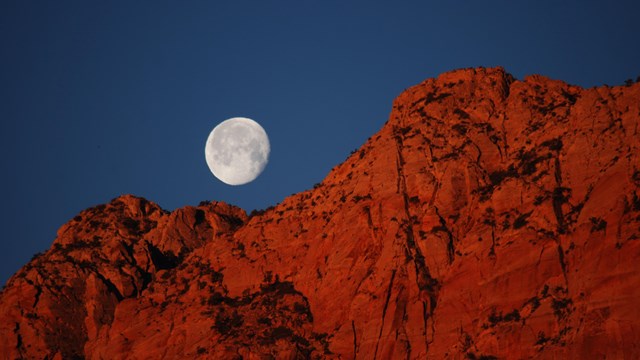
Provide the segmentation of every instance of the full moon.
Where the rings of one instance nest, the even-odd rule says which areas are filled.
[[[213,175],[223,182],[230,185],[240,185],[248,183],[254,180],[261,174],[268,162],[270,151],[270,144],[266,131],[256,122],[248,118],[236,117],[224,121],[213,129],[207,139],[205,147],[205,156],[207,164]]]

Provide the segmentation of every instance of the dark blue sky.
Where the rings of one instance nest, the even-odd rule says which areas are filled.
[[[170,210],[205,200],[223,200],[248,210],[274,205],[288,195],[310,188],[380,128],[389,115],[393,98],[408,87],[446,71],[463,67],[502,65],[517,78],[538,73],[586,87],[617,84],[640,75],[640,6],[634,1],[309,1],[57,1],[1,0],[0,7],[0,120],[2,184],[0,263],[0,285],[36,252],[48,249],[59,227],[81,210],[127,193],[143,196]],[[204,160],[203,147],[210,130],[220,121],[236,116],[245,116],[259,121],[269,134],[272,147],[271,162],[257,181],[241,187],[226,186],[211,175]]]

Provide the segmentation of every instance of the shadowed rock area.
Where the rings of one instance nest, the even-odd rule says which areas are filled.
[[[407,89],[395,100],[388,123],[313,189],[288,197],[276,206],[247,216],[243,210],[217,201],[168,212],[142,198],[127,195],[84,211],[61,227],[51,249],[35,257],[9,280],[0,295],[0,353],[5,358],[89,359],[158,358],[296,358],[389,359],[460,358],[477,359],[532,358],[640,358],[640,200],[640,83],[617,87],[580,88],[537,75],[517,80],[500,68],[455,70]]]

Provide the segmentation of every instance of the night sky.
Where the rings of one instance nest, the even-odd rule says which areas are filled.
[[[0,285],[35,253],[49,248],[59,227],[80,211],[128,192],[146,198],[169,210],[207,200],[222,200],[250,211],[276,204],[289,195],[310,188],[383,126],[391,110],[392,100],[404,89],[443,72],[464,67],[501,66],[518,78],[537,73],[586,87],[621,84],[640,75],[640,4],[636,1],[438,1],[320,1],[61,1],[1,0],[0,7],[0,119],[2,187],[0,262]],[[239,187],[228,186],[213,177],[204,161],[204,143],[215,124],[236,115],[256,119],[268,132],[272,148],[269,166],[255,182]]]

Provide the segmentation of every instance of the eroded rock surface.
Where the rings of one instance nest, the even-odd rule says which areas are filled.
[[[347,359],[432,358],[640,358],[640,272],[636,264],[640,255],[640,84],[584,89],[536,75],[518,81],[501,68],[452,71],[408,89],[395,100],[390,118],[383,128],[311,190],[288,197],[278,205],[248,217],[242,210],[218,201],[168,212],[141,198],[126,196],[84,211],[61,228],[51,249],[34,259],[10,279],[0,296],[0,350],[5,358],[343,358]]]

